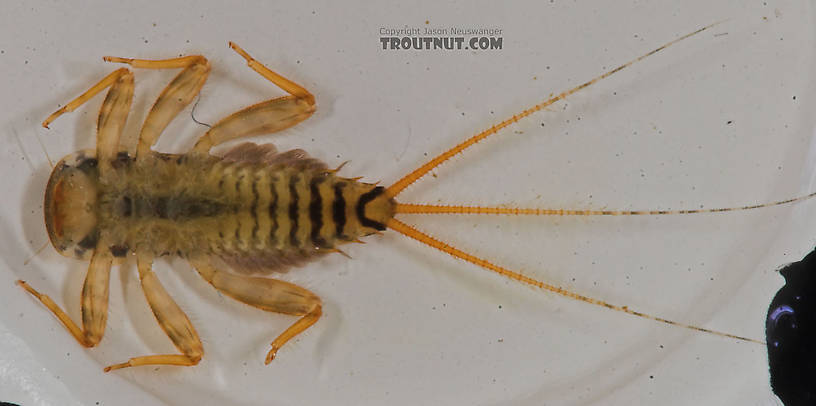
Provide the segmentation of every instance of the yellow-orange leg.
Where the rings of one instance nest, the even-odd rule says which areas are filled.
[[[199,55],[190,56],[161,60],[148,60],[105,56],[104,61],[129,64],[135,68],[162,69],[184,68],[164,89],[155,102],[144,123],[140,134],[136,153],[136,157],[148,153],[166,127],[195,97],[206,82],[210,69],[207,59]]]
[[[128,116],[133,97],[134,85],[133,74],[125,68],[121,68],[108,75],[81,95],[50,115],[42,124],[47,129],[49,124],[64,113],[73,111],[104,89],[109,88],[104,102],[101,107],[98,118],[96,150],[103,173],[120,150],[119,143],[121,134]]]
[[[81,300],[82,322],[81,330],[74,321],[48,296],[40,293],[24,281],[18,279],[17,284],[35,297],[52,312],[79,343],[86,347],[92,347],[101,341],[105,330],[107,315],[109,292],[109,278],[112,259],[109,255],[101,254],[96,251],[92,257],[83,287]]]
[[[309,117],[315,110],[315,99],[313,95],[301,86],[269,69],[253,58],[236,44],[230,42],[230,47],[245,59],[249,67],[291,95],[270,99],[245,108],[219,121],[199,139],[194,148],[196,153],[206,153],[214,146],[235,138],[274,133],[293,126]]]
[[[123,363],[112,365],[105,368],[105,372],[123,368],[144,365],[167,365],[190,366],[196,365],[203,356],[203,346],[197,333],[186,315],[164,289],[152,269],[152,258],[144,255],[137,255],[137,266],[144,294],[159,324],[177,348],[183,354],[169,354],[134,357]]]
[[[286,282],[267,278],[242,276],[216,270],[204,260],[190,261],[202,277],[221,292],[241,302],[266,311],[280,313],[302,317],[282,333],[271,343],[272,347],[265,359],[265,364],[269,363],[274,359],[277,352],[283,345],[318,321],[322,314],[321,299],[313,293],[299,286]]]

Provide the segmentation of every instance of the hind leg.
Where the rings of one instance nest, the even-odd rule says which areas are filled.
[[[272,99],[247,107],[219,121],[199,139],[192,151],[199,153],[206,153],[214,146],[235,138],[272,133],[280,131],[295,125],[309,117],[315,110],[315,100],[313,95],[301,86],[267,68],[234,43],[230,42],[230,47],[245,59],[249,67],[291,95]]]
[[[265,359],[266,364],[270,363],[274,358],[277,352],[283,345],[318,321],[322,314],[321,299],[311,292],[301,287],[287,282],[266,278],[241,276],[219,271],[215,269],[205,261],[192,261],[193,266],[205,279],[221,292],[239,301],[266,311],[280,313],[302,317],[288,328],[271,343],[272,347]]]

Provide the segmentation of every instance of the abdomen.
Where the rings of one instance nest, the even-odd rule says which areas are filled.
[[[128,162],[117,169],[116,175],[103,186],[100,222],[100,231],[116,246],[132,249],[138,247],[156,255],[177,255],[188,258],[206,256],[219,258],[236,268],[251,271],[275,271],[298,265],[323,253],[330,252],[338,245],[375,231],[361,225],[358,207],[360,197],[374,189],[374,185],[336,176],[333,172],[320,165],[298,165],[299,160],[269,165],[261,162],[229,161],[210,156],[154,154],[151,158]]]

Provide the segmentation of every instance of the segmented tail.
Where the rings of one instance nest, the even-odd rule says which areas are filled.
[[[674,326],[733,339],[765,345],[765,342],[745,337],[691,325],[656,316],[630,309],[626,306],[615,305],[605,301],[582,295],[560,287],[546,283],[500,266],[451,246],[420,231],[413,227],[395,219],[391,219],[387,224],[388,227],[404,235],[450,255],[489,270],[505,277],[515,280],[524,284],[542,289],[570,299],[583,302],[646,319]]]
[[[405,176],[387,188],[385,193],[389,197],[395,197],[412,184],[442,163],[491,135],[495,134],[500,130],[517,121],[549,106],[622,70],[681,41],[711,28],[721,22],[717,22],[699,29],[667,43],[649,52],[621,65],[582,84],[561,93],[523,111],[471,137],[459,144],[437,156]]]
[[[773,202],[736,207],[705,209],[663,210],[593,210],[571,209],[523,208],[490,206],[439,205],[397,203],[394,213],[417,214],[474,214],[507,215],[559,216],[623,216],[646,215],[672,215],[714,213],[748,210],[777,206],[802,201],[816,196],[816,191],[809,194],[793,198]]]
[[[661,323],[728,338],[765,345],[763,341],[687,324],[642,312],[576,293],[558,286],[546,283],[500,266],[454,247],[392,217],[386,224],[388,228],[445,253],[524,284],[546,290],[564,297]],[[816,196],[815,192],[800,197],[767,203],[738,207],[707,209],[669,210],[595,210],[549,209],[478,206],[412,204],[396,203],[395,214],[472,214],[574,216],[606,215],[610,216],[627,215],[666,215],[710,213],[756,209],[792,203]],[[674,44],[711,28],[720,22],[704,27],[667,43],[651,51],[571,89],[563,92],[523,111],[473,136],[437,156],[388,187],[385,192],[388,197],[393,198],[430,171],[457,154],[515,122],[545,108],[658,52]]]

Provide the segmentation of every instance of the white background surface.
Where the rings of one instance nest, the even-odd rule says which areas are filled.
[[[765,347],[670,327],[578,303],[518,285],[438,253],[391,232],[346,249],[353,259],[333,256],[283,276],[318,293],[325,302],[325,318],[282,350],[270,366],[262,363],[270,341],[295,319],[261,312],[220,296],[179,260],[156,264],[160,279],[192,319],[205,343],[205,359],[195,368],[134,368],[104,375],[102,367],[133,356],[174,350],[143,301],[132,263],[113,273],[109,327],[99,348],[83,350],[44,308],[12,283],[20,277],[51,296],[79,321],[79,296],[86,263],[60,257],[50,246],[24,265],[47,240],[40,202],[50,169],[37,137],[53,159],[93,145],[95,120],[102,96],[43,130],[39,122],[116,67],[102,62],[101,55],[156,58],[201,52],[214,66],[195,115],[208,124],[243,106],[282,93],[255,75],[226,45],[232,39],[269,66],[313,91],[319,106],[314,117],[286,133],[261,139],[285,149],[300,147],[332,165],[351,160],[342,173],[388,184],[444,149],[514,113],[703,25],[727,18],[722,25],[671,48],[508,129],[446,165],[401,196],[400,201],[493,204],[559,208],[653,209],[738,206],[787,198],[812,191],[814,111],[814,12],[809,1],[703,1],[553,2],[424,5],[383,1],[377,5],[301,2],[228,4],[196,2],[65,5],[51,2],[5,2],[0,21],[0,124],[3,202],[0,223],[0,399],[28,405],[217,404],[445,404],[589,405],[594,404],[778,404],[769,390]],[[791,206],[716,215],[627,218],[402,217],[459,247],[568,289],[666,317],[761,340],[766,306],[783,281],[774,269],[801,257],[813,248],[813,201]],[[501,27],[504,47],[501,51],[383,51],[378,40],[380,27],[427,26],[432,27]],[[135,132],[157,93],[176,72],[136,71],[137,96],[127,130]],[[177,152],[187,150],[204,130],[185,113],[169,127],[157,149]]]

